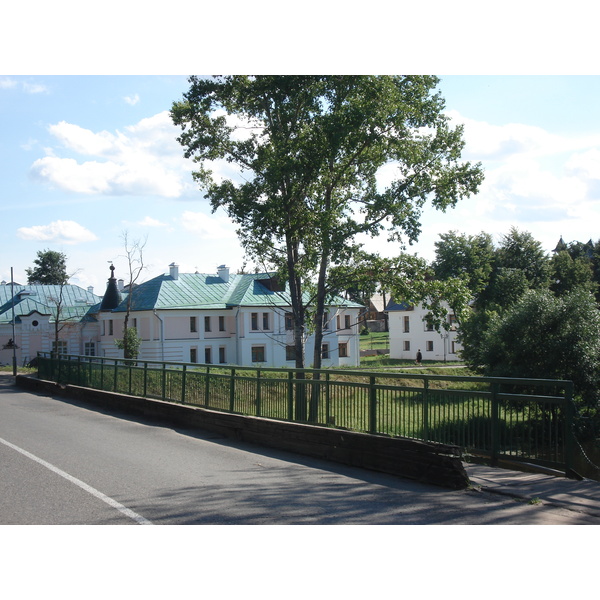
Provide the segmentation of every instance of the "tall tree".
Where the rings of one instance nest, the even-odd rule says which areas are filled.
[[[49,250],[37,251],[37,258],[33,261],[35,266],[26,270],[28,284],[55,285],[64,285],[69,279],[66,268],[66,254],[55,251]]]
[[[451,128],[441,95],[434,91],[439,79],[431,76],[231,76],[206,79],[190,77],[190,88],[182,101],[174,103],[171,113],[174,123],[183,127],[179,141],[200,168],[193,175],[210,200],[214,210],[222,206],[239,227],[238,234],[248,255],[274,268],[287,280],[292,308],[297,367],[305,367],[303,336],[309,323],[314,323],[315,351],[313,366],[320,367],[324,307],[329,292],[328,275],[331,266],[347,264],[361,248],[361,236],[376,236],[387,230],[389,241],[413,242],[419,236],[421,210],[427,199],[442,211],[476,191],[483,178],[481,166],[459,162],[463,143],[461,127]],[[217,177],[211,171],[215,161],[224,159],[242,171],[238,179]],[[384,169],[390,178],[383,182]]]
[[[435,242],[436,256],[433,265],[436,277],[443,280],[452,277],[466,277],[469,289],[476,299],[488,284],[493,269],[495,252],[492,235],[482,232],[477,235],[471,236],[452,231],[445,234],[440,234],[440,241]]]

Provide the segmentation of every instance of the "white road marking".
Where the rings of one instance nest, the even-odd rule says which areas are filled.
[[[57,467],[51,464],[23,449],[1,438],[0,442],[43,466],[84,490],[119,511],[139,524],[146,525],[152,525],[152,522],[99,491],[80,480],[63,471]]]

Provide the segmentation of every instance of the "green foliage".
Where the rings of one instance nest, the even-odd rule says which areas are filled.
[[[123,339],[115,339],[115,344],[119,349],[124,350],[124,358],[129,359],[135,359],[138,355],[142,340],[137,333],[137,329],[133,327],[129,327],[125,330]]]
[[[562,295],[576,288],[582,288],[592,293],[596,293],[598,289],[598,285],[593,279],[594,275],[591,261],[584,255],[580,254],[573,258],[567,250],[556,253],[552,258],[551,263],[552,283],[549,288],[557,295]]]
[[[475,317],[482,328],[477,345],[467,336],[468,344],[463,356],[471,366],[482,367],[484,374],[491,376],[518,377],[573,380],[577,392],[589,406],[597,403],[600,386],[600,312],[594,298],[586,290],[577,289],[557,297],[547,290],[528,292],[501,316],[493,313],[484,313]]]
[[[37,251],[37,257],[34,261],[34,268],[26,268],[27,280],[28,284],[53,285],[63,285],[67,283],[68,279],[66,268],[66,254],[55,251],[49,250]]]

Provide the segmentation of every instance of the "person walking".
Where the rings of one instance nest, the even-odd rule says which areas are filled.
[[[419,349],[416,355],[416,359],[415,364],[420,365],[421,365],[422,359],[422,354],[420,349]]]

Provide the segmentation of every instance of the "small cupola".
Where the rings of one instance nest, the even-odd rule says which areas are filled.
[[[115,266],[110,265],[111,275],[107,283],[107,287],[101,303],[100,310],[112,310],[118,307],[122,300],[122,298],[117,285],[117,281],[114,275]]]

